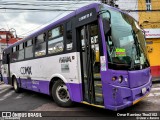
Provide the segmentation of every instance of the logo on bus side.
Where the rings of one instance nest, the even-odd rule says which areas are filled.
[[[72,62],[71,59],[70,55],[69,57],[60,57],[59,59],[59,63],[63,63]]]
[[[21,67],[20,70],[21,74],[26,75],[24,74],[32,75],[31,67],[30,66],[28,67]]]

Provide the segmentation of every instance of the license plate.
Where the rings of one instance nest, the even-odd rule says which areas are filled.
[[[142,88],[142,94],[145,94],[147,90],[145,89],[147,88]]]

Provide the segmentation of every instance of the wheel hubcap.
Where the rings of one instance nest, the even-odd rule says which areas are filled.
[[[63,84],[63,85],[58,86],[56,92],[56,94],[59,100],[63,102],[67,102],[70,98],[68,90],[66,85]]]

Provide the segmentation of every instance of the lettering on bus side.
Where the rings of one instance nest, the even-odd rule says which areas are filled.
[[[72,60],[70,56],[66,57],[60,57],[59,59],[59,63],[65,63],[72,62]]]
[[[29,67],[22,67],[21,66],[20,71],[22,75],[27,75],[25,74],[29,75],[33,75],[32,74],[31,66],[27,66]]]
[[[92,17],[93,13],[92,12],[87,14],[86,13],[83,17],[82,15],[79,19],[79,23],[81,21],[89,18]]]

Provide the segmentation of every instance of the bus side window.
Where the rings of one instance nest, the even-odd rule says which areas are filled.
[[[25,44],[25,58],[32,58],[33,56],[33,40],[28,40]]]
[[[8,64],[7,54],[4,52],[3,51],[2,63],[4,64]]]
[[[14,46],[12,49],[11,62],[14,62],[18,60],[18,46]]]
[[[53,28],[55,29],[50,30],[48,34],[49,34],[48,47],[48,54],[59,53],[59,52],[63,52],[64,48],[64,43],[63,32],[64,30],[62,25],[58,26],[60,27]]]
[[[66,49],[68,50],[72,50],[73,46],[72,33],[72,21],[69,21],[66,25]]]
[[[42,34],[36,37],[35,42],[35,57],[42,56],[46,55],[46,41],[45,40],[46,34],[44,34],[46,33]]]
[[[19,43],[17,50],[18,48],[17,55],[17,59],[19,60],[23,60],[24,58],[24,44],[22,42],[20,45]]]

